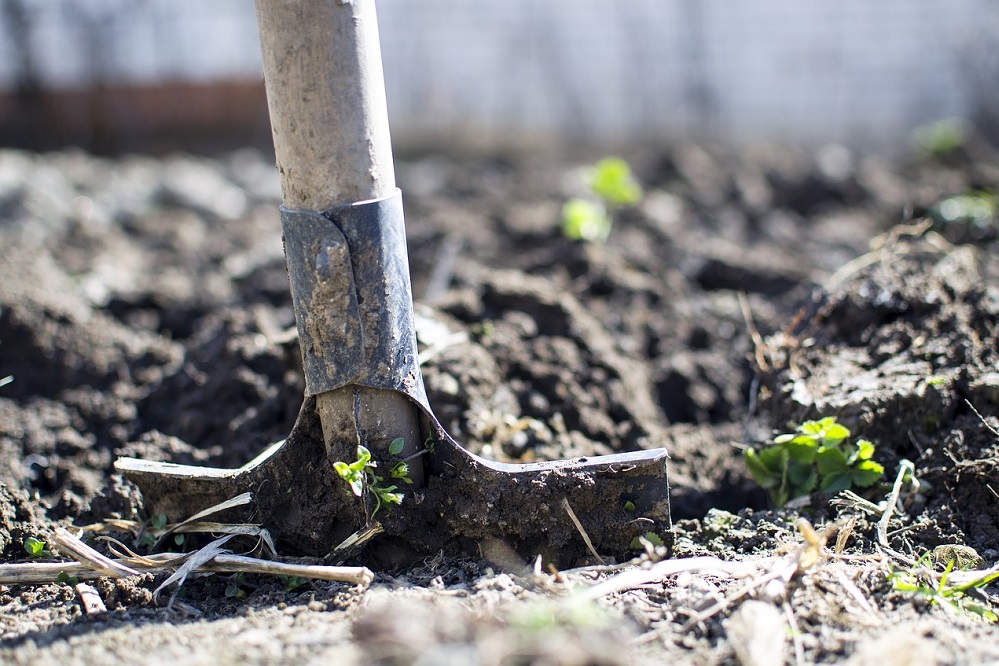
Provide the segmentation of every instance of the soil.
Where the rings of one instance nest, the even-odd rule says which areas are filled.
[[[171,608],[152,595],[166,574],[93,582],[108,612],[88,616],[72,584],[0,585],[0,661],[7,663],[322,663],[445,664],[806,663],[981,663],[999,658],[996,629],[977,613],[894,585],[890,574],[930,552],[962,552],[986,569],[999,561],[999,339],[999,251],[995,213],[973,220],[944,221],[939,202],[968,191],[999,186],[999,156],[983,145],[938,156],[861,157],[835,145],[812,152],[776,146],[731,149],[687,144],[625,152],[647,192],[639,206],[619,211],[606,243],[579,243],[561,235],[560,206],[581,190],[579,169],[601,156],[590,152],[469,157],[422,154],[399,158],[425,384],[435,414],[453,438],[484,458],[517,463],[667,448],[674,529],[670,552],[650,546],[631,565],[572,561],[550,569],[512,553],[442,551],[405,566],[379,567],[369,587],[317,581],[300,584],[261,575],[191,577]],[[49,541],[56,527],[89,525],[113,518],[151,519],[136,488],[113,471],[118,457],[237,468],[292,431],[304,388],[276,206],[280,195],[270,157],[248,150],[210,159],[190,156],[100,158],[78,152],[43,154],[2,151],[0,166],[0,561],[26,563],[25,538]],[[832,416],[873,443],[886,480],[852,499],[818,493],[776,510],[745,470],[743,450],[820,416]],[[902,460],[912,461],[919,489],[906,482],[881,544],[876,528]],[[989,608],[995,589],[986,587],[968,599]],[[279,542],[281,556],[297,555],[295,543]]]

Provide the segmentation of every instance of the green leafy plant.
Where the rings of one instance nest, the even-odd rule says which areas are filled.
[[[357,448],[357,457],[353,463],[334,462],[334,469],[341,478],[347,482],[353,494],[361,498],[367,490],[375,500],[375,507],[371,514],[372,518],[384,506],[400,505],[403,499],[403,493],[396,492],[398,485],[385,485],[385,478],[376,472],[378,462],[372,459],[370,451],[360,444]],[[409,484],[413,481],[408,477],[409,469],[406,461],[397,461],[389,471],[390,478]],[[395,455],[401,453],[405,443],[401,437],[390,442],[389,453]]]
[[[591,242],[605,240],[609,235],[612,225],[612,212],[619,208],[636,204],[642,197],[642,188],[633,177],[630,167],[626,161],[618,157],[607,157],[597,162],[586,174],[585,181],[592,198],[572,198],[565,203],[562,210],[562,230],[564,235],[570,239]]]
[[[824,492],[837,492],[848,489],[869,487],[881,479],[884,472],[883,466],[873,461],[874,446],[869,440],[859,439],[851,443],[849,429],[836,422],[835,417],[826,417],[816,421],[806,421],[797,427],[794,433],[782,434],[775,438],[772,444],[758,451],[750,449],[745,452],[745,462],[755,481],[769,491],[776,506],[782,506],[792,499],[806,495],[818,489]]]
[[[33,558],[40,558],[50,556],[51,554],[47,547],[46,542],[35,537],[27,537],[23,542],[23,546],[26,553]]]
[[[973,590],[982,589],[999,578],[999,572],[993,572],[963,583],[951,584],[950,579],[956,560],[951,559],[947,562],[944,572],[937,578],[930,567],[931,557],[928,552],[912,568],[905,570],[894,570],[889,573],[888,579],[894,590],[910,594],[925,601],[930,605],[937,605],[953,612],[963,612],[975,615],[991,623],[999,622],[999,616],[986,604],[971,597]]]

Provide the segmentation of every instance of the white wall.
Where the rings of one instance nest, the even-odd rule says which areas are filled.
[[[999,45],[999,11],[983,0],[609,0],[378,0],[392,128],[398,138],[478,137],[487,141],[552,135],[606,141],[685,135],[723,139],[775,138],[816,142],[831,140],[890,147],[904,140],[914,126],[936,118],[970,115],[977,100],[992,98],[990,82],[999,69],[991,55]],[[259,77],[259,55],[250,0],[21,0],[33,9],[28,39],[37,72],[47,85],[70,87],[98,78],[120,81],[245,79]],[[11,86],[18,65],[15,41],[4,31],[0,35],[0,86]]]

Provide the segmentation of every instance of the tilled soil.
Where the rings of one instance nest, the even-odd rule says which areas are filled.
[[[415,156],[399,161],[426,387],[434,411],[449,433],[477,454],[515,463],[668,447],[675,544],[669,558],[652,549],[632,567],[535,568],[532,563],[441,554],[400,569],[380,570],[372,587],[220,574],[188,580],[172,609],[152,594],[165,575],[94,582],[109,612],[88,617],[72,585],[0,586],[0,659],[13,663],[108,663],[120,661],[212,663],[745,663],[978,663],[999,657],[995,629],[976,613],[894,585],[890,574],[942,546],[974,548],[986,569],[999,560],[999,436],[994,431],[999,404],[996,218],[944,222],[939,205],[950,196],[999,185],[999,159],[986,147],[892,161],[831,146],[813,153],[771,146],[734,151],[693,144],[626,154],[647,191],[641,205],[619,212],[607,243],[587,245],[562,237],[559,207],[580,190],[579,168],[600,155]],[[41,155],[6,151],[0,155],[0,550],[4,563],[26,562],[25,538],[49,540],[55,527],[96,523],[112,517],[148,519],[136,489],[112,472],[117,456],[236,468],[291,431],[304,390],[276,206],[280,195],[270,158],[247,150],[212,160],[192,157],[102,159],[76,152]],[[874,443],[887,483],[860,492],[872,504],[818,494],[776,511],[746,472],[741,452],[810,417],[833,416]],[[887,545],[875,529],[901,460],[913,461],[919,492],[906,485],[888,523]],[[989,588],[968,597],[987,608],[993,600]],[[799,517],[830,529],[815,536]]]

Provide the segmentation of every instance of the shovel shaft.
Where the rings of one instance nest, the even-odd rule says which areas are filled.
[[[396,188],[374,0],[255,0],[262,53],[264,75],[277,162],[286,208],[323,211],[336,205],[386,197]]]
[[[255,0],[273,141],[285,207],[290,210],[325,212],[335,207],[386,198],[396,193],[396,187],[374,0]],[[402,394],[354,385],[347,385],[319,394],[316,402],[329,455],[335,459],[352,459],[357,443],[376,451],[386,449],[391,441],[400,437],[406,442],[401,454],[406,458],[418,452],[422,446],[417,411]],[[302,349],[304,355],[332,356],[346,340],[331,340],[321,348]],[[412,299],[408,276],[381,287],[408,293],[398,295]],[[411,477],[417,487],[423,482],[420,465],[411,466]],[[316,310],[336,308],[339,303],[311,303]],[[379,285],[388,279],[383,275],[363,275]],[[328,339],[334,332],[326,330],[319,338]]]

